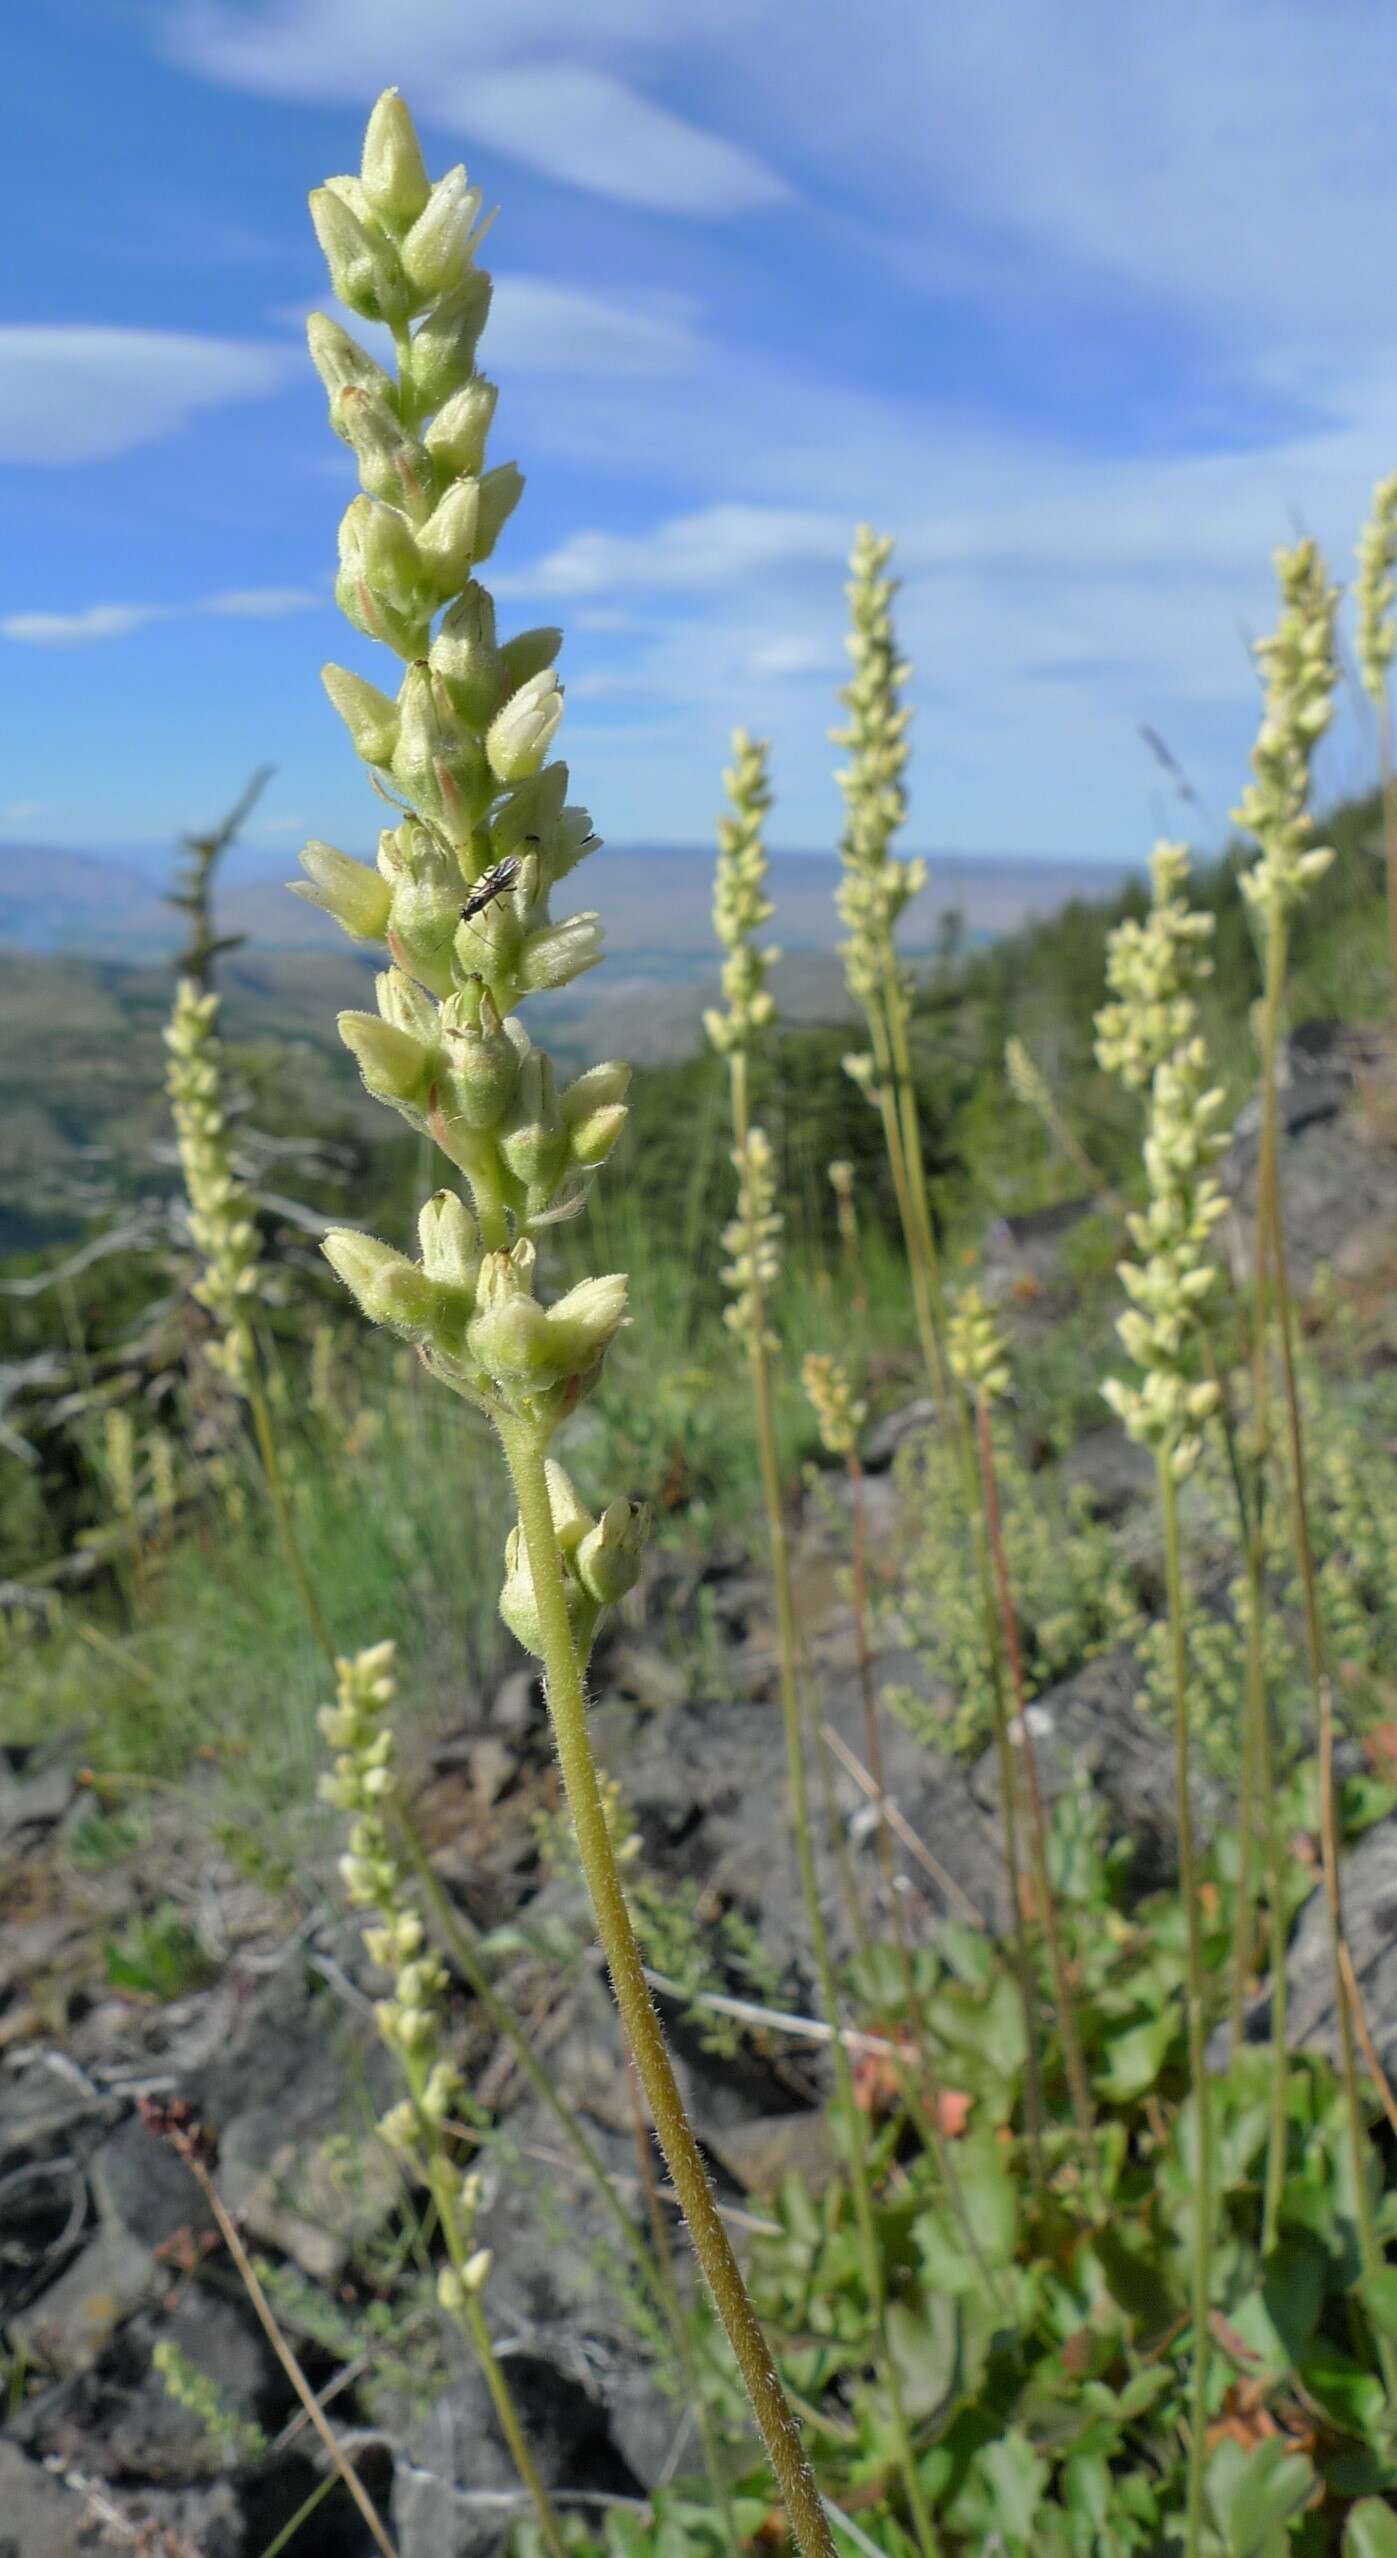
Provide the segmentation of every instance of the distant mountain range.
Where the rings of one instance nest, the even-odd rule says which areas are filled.
[[[147,865],[46,845],[0,843],[0,945],[27,952],[143,962],[163,958],[177,947],[182,921],[164,901]],[[643,975],[688,979],[713,973],[711,914],[712,852],[708,847],[606,847],[576,879],[577,903],[595,903],[602,915],[611,952],[640,962]],[[954,906],[970,938],[994,937],[1034,915],[1052,912],[1074,896],[1101,897],[1125,872],[1087,861],[950,854],[933,858],[931,887],[907,921],[908,950],[930,947],[940,913]],[[234,850],[225,864],[216,903],[220,930],[242,933],[266,951],[344,946],[334,924],[284,890],[295,861]],[[771,890],[777,911],[772,935],[791,953],[832,954],[840,934],[833,901],[838,866],[827,854],[776,852],[771,858]]]

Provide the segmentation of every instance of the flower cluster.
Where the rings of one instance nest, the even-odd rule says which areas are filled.
[[[1237,823],[1257,837],[1261,857],[1242,875],[1241,886],[1265,919],[1283,924],[1313,882],[1331,865],[1333,851],[1313,845],[1314,827],[1309,807],[1311,758],[1331,719],[1338,669],[1335,642],[1336,589],[1328,583],[1321,555],[1308,538],[1289,551],[1277,551],[1275,563],[1284,607],[1276,631],[1254,650],[1266,684],[1264,716],[1252,754],[1253,779],[1234,813]]]
[[[843,1363],[832,1355],[810,1352],[802,1365],[802,1382],[818,1426],[823,1447],[832,1455],[847,1456],[854,1452],[867,1416],[867,1402],[856,1393],[851,1375]]]
[[[982,1289],[973,1286],[963,1290],[948,1322],[947,1355],[953,1374],[976,1396],[994,1402],[1007,1390],[1012,1379],[1006,1341]]]
[[[1170,1057],[1192,1033],[1196,1017],[1194,990],[1213,968],[1205,947],[1215,929],[1213,916],[1189,907],[1185,892],[1189,874],[1189,852],[1184,845],[1162,839],[1149,860],[1153,898],[1145,921],[1128,919],[1112,931],[1107,944],[1106,976],[1112,999],[1096,1014],[1096,1055],[1101,1067],[1134,1090],[1148,1087],[1159,1065]]]
[[[597,1519],[582,1502],[565,1470],[551,1458],[546,1467],[551,1512],[562,1566],[569,1619],[580,1661],[586,1663],[601,1613],[626,1595],[638,1578],[649,1522],[645,1506],[623,1499],[610,1503]],[[541,1656],[544,1646],[523,1528],[517,1523],[506,1542],[506,1575],[500,1602],[501,1617],[524,1648]]]
[[[416,2159],[424,2153],[431,2131],[449,2116],[462,2090],[459,2074],[443,2052],[447,1974],[426,1943],[424,1925],[413,1901],[408,1870],[396,1845],[390,1821],[396,1790],[392,1712],[396,1694],[394,1644],[385,1642],[337,1661],[337,1702],[320,1710],[320,1730],[336,1754],[333,1771],[320,1779],[320,1796],[350,1818],[349,1847],[338,1868],[351,1904],[372,1913],[376,1923],[365,1930],[365,1946],[374,1964],[393,1975],[392,1993],[374,2009],[381,2035],[401,2060],[410,2097],[392,2109],[379,2128],[392,2147]]]
[[[776,1187],[774,1154],[764,1130],[755,1125],[731,1156],[739,1181],[739,1214],[723,1230],[722,1244],[731,1257],[722,1274],[733,1300],[725,1310],[725,1321],[733,1331],[772,1351],[780,1345],[766,1321],[766,1310],[771,1291],[779,1278],[782,1219],[775,1206]]]
[[[706,1010],[703,1023],[712,1043],[722,1054],[749,1050],[757,1033],[770,1027],[775,1018],[775,1002],[766,980],[780,953],[775,947],[757,948],[754,937],[775,911],[766,891],[767,860],[762,830],[772,800],[767,771],[768,746],[738,729],[732,740],[733,762],[723,775],[730,806],[719,821],[713,916],[716,937],[726,953],[721,978],[726,1010]]]
[[[234,1169],[225,1107],[222,1047],[215,1028],[220,999],[213,993],[202,993],[191,979],[180,979],[173,1017],[163,1034],[170,1053],[167,1081],[189,1209],[190,1232],[204,1263],[193,1293],[214,1317],[219,1335],[208,1346],[208,1357],[237,1392],[246,1392],[255,1355],[249,1314],[262,1286],[257,1227],[250,1195]]]
[[[1376,706],[1385,701],[1389,667],[1394,653],[1393,607],[1395,594],[1394,571],[1397,567],[1397,476],[1396,472],[1376,485],[1371,513],[1358,542],[1359,573],[1356,590],[1358,663],[1363,686]]]
[[[849,750],[849,764],[837,775],[847,809],[841,848],[843,872],[837,896],[838,912],[850,938],[841,946],[850,993],[866,1010],[880,1001],[891,959],[892,937],[903,910],[925,885],[925,863],[899,861],[891,852],[891,841],[905,819],[908,710],[899,698],[909,670],[899,657],[891,610],[898,583],[888,572],[893,541],[860,526],[850,561],[851,630],[846,642],[854,670],[840,697],[849,713],[847,725],[831,732],[835,743]]]
[[[360,176],[334,178],[311,196],[312,216],[339,300],[393,332],[397,371],[391,375],[331,317],[310,320],[310,351],[329,395],[331,424],[355,454],[362,487],[341,522],[337,600],[353,625],[406,662],[395,697],[338,665],[325,669],[326,688],[382,793],[405,807],[400,822],[381,835],[376,869],[318,841],[306,846],[299,890],[359,940],[386,945],[375,1013],[346,1012],[339,1024],[370,1092],[427,1132],[467,1181],[475,1217],[453,1191],[429,1203],[418,1265],[357,1234],[332,1234],[325,1249],[369,1316],[406,1332],[456,1390],[532,1418],[568,1407],[592,1379],[625,1307],[625,1281],[605,1278],[547,1313],[534,1299],[533,1232],[575,1211],[624,1126],[628,1068],[604,1063],[559,1094],[550,1062],[515,1016],[523,998],[567,984],[602,956],[597,915],[552,919],[549,894],[598,843],[586,810],[567,804],[567,766],[546,760],[563,711],[554,627],[498,638],[493,600],[477,577],[523,488],[516,466],[483,467],[497,395],[474,361],[492,290],[474,257],[483,233],[480,197],[461,166],[430,184],[406,104],[389,90],[370,116]]]

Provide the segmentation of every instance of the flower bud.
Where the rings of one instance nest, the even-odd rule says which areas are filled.
[[[335,394],[347,387],[354,387],[392,407],[396,401],[396,387],[390,374],[334,319],[317,311],[307,321],[307,339],[312,360],[333,404]]]
[[[443,1007],[442,1022],[446,1063],[442,1103],[448,1117],[463,1119],[470,1128],[482,1130],[496,1127],[511,1103],[520,1075],[520,1053],[487,990],[481,995],[476,1021],[459,1020],[460,996],[454,997]]]
[[[604,955],[600,922],[595,912],[585,912],[526,936],[518,966],[518,981],[521,994],[562,987],[599,963]]]
[[[331,701],[348,728],[356,750],[364,761],[381,768],[391,763],[399,728],[398,704],[375,685],[347,669],[331,663],[321,669],[322,682]]]
[[[623,1103],[603,1107],[569,1128],[569,1149],[572,1159],[585,1169],[595,1169],[607,1159],[622,1135],[629,1116],[628,1108]]]
[[[474,373],[438,410],[424,437],[427,449],[441,469],[448,474],[479,474],[484,460],[487,439],[498,399],[498,387],[482,376]]]
[[[628,1091],[632,1070],[629,1065],[620,1061],[602,1061],[587,1070],[566,1087],[561,1096],[561,1107],[565,1121],[570,1127],[579,1124],[599,1109],[621,1102]]]
[[[433,1064],[432,1054],[417,1038],[372,1014],[347,1010],[338,1016],[339,1034],[356,1058],[366,1089],[375,1097],[396,1106],[425,1102]]]
[[[501,783],[509,784],[530,778],[541,767],[562,716],[563,698],[555,671],[546,669],[520,688],[497,714],[486,735],[486,752],[492,770]]]
[[[482,1255],[475,1223],[458,1193],[444,1189],[433,1194],[421,1209],[418,1227],[423,1269],[432,1280],[474,1292]]]
[[[411,113],[397,88],[388,88],[378,98],[368,120],[361,164],[361,183],[367,203],[382,221],[399,230],[416,222],[429,200],[431,189]]]
[[[399,696],[400,728],[391,768],[395,781],[423,813],[436,819],[455,841],[465,837],[490,795],[489,777],[475,737],[461,719],[447,691],[424,660],[409,667]],[[463,890],[458,870],[449,880],[454,906],[452,930],[458,918]]]
[[[578,1544],[574,1561],[575,1574],[585,1590],[601,1605],[614,1605],[635,1585],[640,1569],[650,1520],[645,1506],[620,1499],[608,1506],[597,1525]]]
[[[307,880],[288,883],[292,893],[331,915],[353,939],[382,942],[387,929],[391,899],[388,885],[374,869],[315,839],[304,847],[299,858]]]
[[[348,618],[368,636],[382,640],[406,657],[420,656],[425,645],[425,628],[432,602],[430,583],[424,576],[406,519],[394,509],[362,495],[352,501],[342,520],[339,537],[340,564],[335,586],[336,599]]]
[[[395,966],[375,976],[375,994],[380,1019],[413,1036],[425,1047],[434,1050],[438,1039],[438,1013],[428,994],[401,967]]]
[[[337,298],[364,318],[395,324],[407,316],[408,295],[399,263],[387,240],[373,232],[352,206],[349,194],[359,194],[357,181],[341,179],[313,190],[309,199],[311,216]]]
[[[580,1375],[598,1362],[627,1314],[628,1280],[625,1274],[610,1274],[583,1280],[548,1310],[546,1321],[555,1364],[562,1375]]]
[[[499,1253],[484,1256],[477,1286],[477,1312],[466,1333],[471,1354],[488,1374],[505,1385],[552,1382],[558,1371],[552,1356],[545,1311],[526,1288],[510,1255]]]
[[[418,1337],[430,1331],[437,1310],[434,1289],[422,1271],[402,1254],[374,1238],[352,1230],[332,1230],[323,1238],[321,1250],[369,1320]]]
[[[438,597],[454,596],[464,585],[474,563],[479,522],[481,481],[466,479],[455,482],[416,533],[417,551]]]
[[[530,838],[545,839],[562,817],[568,780],[567,766],[560,761],[541,770],[532,779],[518,785],[496,813],[491,824],[491,850],[494,861],[516,854]]]
[[[489,560],[500,533],[523,493],[524,476],[513,462],[497,466],[482,475],[479,481],[479,511],[476,530],[475,555],[477,563]]]
[[[553,665],[563,642],[562,630],[553,626],[540,626],[517,634],[503,645],[501,653],[509,691],[514,692]]]
[[[526,1650],[542,1658],[545,1648],[534,1586],[522,1529],[516,1525],[510,1532],[505,1545],[505,1576],[499,1602],[500,1614],[507,1627]],[[583,1660],[589,1651],[598,1615],[597,1604],[570,1573],[564,1583],[569,1624]]]
[[[595,1526],[593,1516],[581,1499],[566,1469],[553,1458],[544,1461],[551,1516],[560,1551],[565,1555],[573,1554]]]
[[[434,481],[433,469],[423,449],[403,428],[393,408],[383,399],[350,384],[333,395],[330,412],[333,429],[355,452],[362,488],[371,496],[403,509],[415,520],[429,512]]]
[[[421,297],[435,301],[460,287],[467,277],[475,241],[473,236],[483,201],[482,190],[468,185],[465,165],[457,164],[431,188],[429,197],[401,245],[404,272]]]
[[[493,2264],[493,2252],[487,2248],[475,2251],[462,2269],[461,2280],[465,2292],[470,2295],[477,2295],[486,2287]]]
[[[506,687],[502,655],[497,646],[494,603],[487,590],[472,580],[446,613],[429,652],[429,664],[445,683],[458,712],[479,728],[489,722]]]
[[[491,285],[488,275],[471,269],[458,287],[429,312],[413,337],[407,370],[421,410],[436,411],[469,380],[473,369],[476,347],[489,310]]]
[[[516,1179],[528,1185],[550,1185],[561,1171],[567,1152],[567,1138],[555,1096],[551,1062],[543,1052],[533,1048],[521,1063],[507,1125],[500,1130],[497,1140],[500,1157]]]

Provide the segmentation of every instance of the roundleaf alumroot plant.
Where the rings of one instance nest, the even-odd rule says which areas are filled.
[[[1201,1455],[1201,1427],[1219,1403],[1218,1384],[1199,1372],[1198,1317],[1218,1275],[1209,1240],[1226,1205],[1213,1168],[1227,1141],[1219,1120],[1224,1096],[1209,1080],[1207,1050],[1197,1031],[1193,987],[1208,964],[1203,950],[1210,923],[1186,907],[1188,856],[1182,845],[1162,843],[1152,857],[1153,903],[1146,923],[1119,926],[1107,953],[1111,1000],[1098,1017],[1098,1057],[1107,1069],[1150,1096],[1144,1154],[1148,1203],[1128,1220],[1136,1258],[1121,1263],[1120,1275],[1132,1302],[1117,1326],[1139,1380],[1109,1379],[1102,1391],[1129,1433],[1154,1454],[1164,1530],[1172,1687],[1180,1879],[1187,1933],[1187,2020],[1197,2168],[1192,2237],[1193,2370],[1186,2517],[1186,2558],[1197,2558],[1204,2526],[1210,2339],[1210,2271],[1214,2234],[1214,2157],[1203,1929],[1191,1804],[1189,1672],[1178,1491]]]
[[[335,177],[311,196],[311,211],[339,300],[393,336],[391,373],[329,316],[310,321],[310,349],[330,398],[331,423],[356,457],[362,487],[342,518],[337,596],[350,622],[402,663],[395,695],[340,667],[326,669],[326,687],[398,821],[382,833],[376,869],[316,842],[303,855],[308,894],[358,939],[387,946],[374,1013],[349,1012],[339,1023],[370,1091],[431,1137],[465,1186],[439,1189],[422,1211],[417,1261],[359,1232],[330,1234],[325,1251],[368,1317],[415,1344],[427,1370],[493,1422],[511,1473],[518,1515],[509,1546],[506,1611],[541,1657],[567,1800],[622,2019],[695,2247],[742,2371],[793,2529],[804,2551],[831,2551],[829,2530],[800,2439],[716,2206],[649,1995],[606,1822],[588,1728],[583,1674],[597,1615],[635,1581],[644,1524],[628,1501],[581,1520],[565,1476],[548,1465],[555,1432],[594,1384],[628,1302],[622,1274],[589,1277],[551,1305],[538,1293],[538,1236],[576,1209],[624,1125],[625,1066],[600,1064],[559,1093],[551,1063],[517,1017],[522,999],[567,985],[602,956],[595,913],[552,919],[549,897],[597,842],[587,812],[567,802],[567,766],[547,759],[563,711],[553,628],[500,641],[492,598],[477,576],[523,488],[515,465],[484,466],[497,393],[475,364],[492,288],[477,263],[482,199],[460,167],[431,184],[406,104],[389,90],[372,110],[360,176]]]
[[[1374,710],[1378,734],[1393,1004],[1397,1008],[1397,780],[1394,776],[1389,677],[1395,642],[1393,614],[1397,591],[1397,476],[1396,472],[1380,481],[1374,489],[1371,512],[1358,543],[1359,572],[1356,587],[1356,636],[1359,673]]]
[[[921,2558],[934,2558],[937,2543],[911,2440],[896,2363],[887,2350],[887,2296],[862,2124],[839,2016],[838,1988],[815,1864],[800,1683],[799,1638],[775,1429],[772,1358],[781,1345],[770,1316],[770,1295],[780,1276],[782,1221],[776,1203],[776,1165],[766,1132],[751,1121],[748,1069],[752,1048],[775,1021],[775,1003],[766,982],[776,954],[754,938],[773,911],[766,889],[765,819],[771,803],[765,746],[738,730],[733,738],[733,760],[724,777],[730,803],[719,823],[713,923],[725,956],[722,980],[727,1009],[704,1015],[710,1040],[728,1059],[739,1211],[722,1238],[732,1257],[723,1272],[731,1295],[725,1318],[747,1349],[777,1617],[788,1798],[796,1845],[805,1915],[831,2046],[838,2099],[845,2128],[861,2255],[886,2372],[893,2448]]]

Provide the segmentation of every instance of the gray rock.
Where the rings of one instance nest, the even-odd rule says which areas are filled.
[[[257,2241],[280,2248],[317,2279],[333,2280],[359,2242],[380,2227],[398,2199],[400,2184],[392,2161],[372,2137],[372,2125],[399,2093],[394,2065],[366,2012],[345,2009],[329,1993],[313,1994],[302,1973],[289,1969],[271,1981],[229,2054],[201,2074],[193,2093],[197,2112],[219,2132],[221,2190],[225,2201]]]
[[[116,2546],[85,2510],[83,2500],[11,2444],[0,2440],[0,2558],[79,2558],[79,2553],[110,2550]]]
[[[878,1420],[866,1435],[863,1450],[863,1461],[866,1472],[875,1473],[890,1467],[903,1446],[912,1440],[925,1435],[937,1425],[937,1407],[930,1396],[922,1396]]]
[[[90,2179],[94,2199],[101,2219],[149,2251],[165,2244],[184,2229],[200,2236],[214,2229],[213,2217],[196,2180],[172,2147],[147,2128],[139,2116],[131,2116],[102,2145],[91,2160]]]
[[[1132,1880],[1139,1889],[1154,1889],[1172,1878],[1177,1866],[1177,1830],[1172,1736],[1166,1726],[1141,1710],[1142,1675],[1133,1653],[1122,1645],[1098,1657],[1069,1679],[1043,1692],[1029,1707],[1041,1788],[1048,1803],[1084,1773],[1105,1806],[1113,1835],[1130,1835],[1138,1848]],[[1227,1813],[1226,1793],[1216,1780],[1195,1766],[1191,1802],[1198,1839],[1205,1841]],[[997,1755],[990,1748],[974,1769],[977,1799],[997,1812],[999,1795]]]
[[[501,2545],[512,2522],[521,2517],[517,2474],[502,2437],[484,2381],[473,2367],[463,2370],[397,2459],[391,2519],[401,2558],[480,2558]],[[616,2450],[602,2406],[588,2390],[541,2356],[516,2352],[508,2357],[507,2374],[519,2416],[545,2487],[575,2492],[638,2493],[637,2481]]]
[[[1388,2078],[1397,2077],[1397,1814],[1390,1815],[1364,1835],[1341,1861],[1341,1886],[1345,1933],[1375,2049]],[[1296,2045],[1321,2051],[1337,2064],[1339,2045],[1331,1963],[1329,1919],[1324,1891],[1318,1888],[1306,1904],[1293,1936],[1288,1959],[1291,2038]],[[1268,2003],[1256,2003],[1264,2032]]]
[[[23,1767],[16,1772],[0,1763],[0,1836],[14,1844],[52,1829],[60,1822],[76,1798],[78,1791],[75,1768],[60,1761],[36,1764],[32,1753],[23,1753]]]
[[[1114,1525],[1139,1503],[1153,1499],[1156,1491],[1156,1466],[1152,1452],[1129,1437],[1121,1425],[1111,1423],[1086,1433],[1068,1453],[1061,1467],[1062,1479],[1070,1488],[1080,1488],[1086,1495],[1093,1518]]]
[[[1356,1279],[1389,1261],[1397,1222],[1397,1151],[1352,1103],[1353,1075],[1341,1036],[1326,1042],[1319,1035],[1330,1026],[1311,1025],[1287,1044],[1282,1061],[1280,1181],[1291,1283],[1301,1295],[1308,1292],[1321,1265],[1330,1265],[1339,1277]],[[1237,1210],[1231,1241],[1238,1268],[1249,1266],[1259,1139],[1253,1112],[1244,1112],[1219,1175]]]
[[[114,2221],[103,2226],[52,2285],[8,2323],[9,2341],[39,2366],[64,2376],[82,2371],[97,2361],[120,2326],[150,2294],[156,2272],[150,2249]]]

